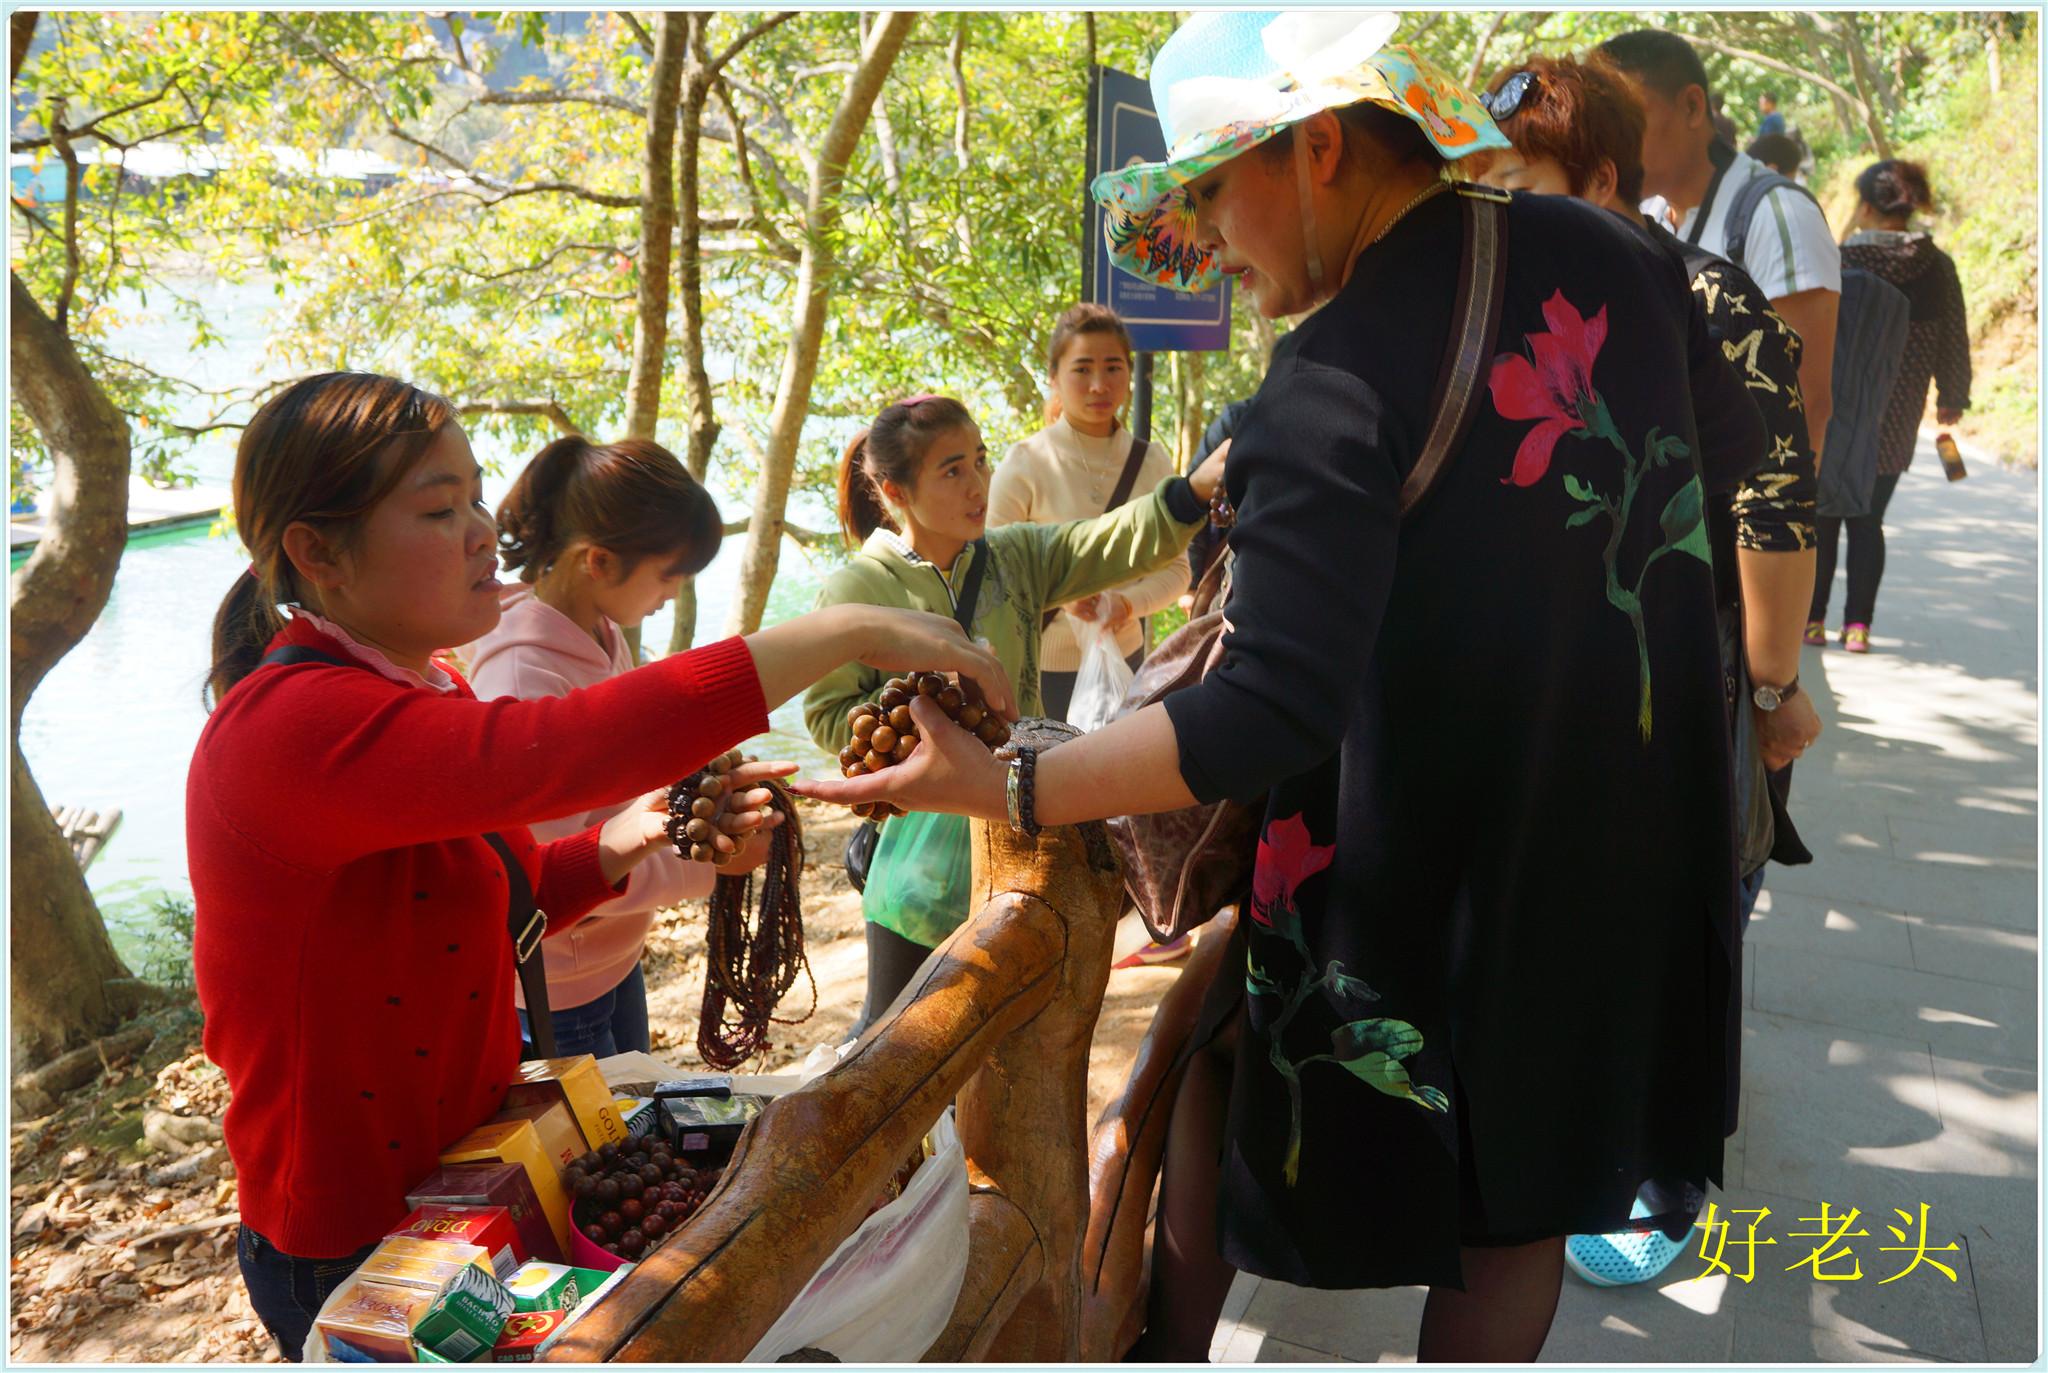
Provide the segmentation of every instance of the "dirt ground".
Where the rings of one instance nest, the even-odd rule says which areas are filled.
[[[249,1307],[235,1264],[235,1184],[217,1127],[228,1097],[225,1082],[199,1052],[199,1017],[189,1009],[162,1013],[155,1044],[67,1097],[50,1116],[11,1122],[10,1358],[25,1362],[276,1362],[276,1351]],[[866,976],[860,899],[846,881],[840,857],[854,821],[847,812],[804,804],[807,864],[801,885],[807,948],[817,986],[817,1007],[801,1024],[778,1028],[768,1051],[745,1071],[786,1071],[818,1045],[839,1044],[858,1015]],[[670,913],[650,938],[646,959],[655,1055],[680,1064],[693,1064],[705,968],[703,907],[696,902]],[[1117,1094],[1158,999],[1178,973],[1168,966],[1113,972],[1091,1058],[1087,1119],[1093,1121]],[[811,1005],[810,987],[801,977],[781,1009],[794,1019]],[[1118,955],[1144,942],[1142,928],[1128,915],[1118,934]]]

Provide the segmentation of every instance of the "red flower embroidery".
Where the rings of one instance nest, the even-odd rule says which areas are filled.
[[[1526,488],[1547,474],[1557,439],[1569,432],[1587,427],[1586,415],[1600,402],[1591,382],[1592,367],[1607,333],[1605,305],[1589,319],[1583,318],[1558,290],[1541,308],[1551,332],[1528,335],[1533,361],[1518,354],[1504,354],[1495,358],[1488,381],[1497,412],[1505,419],[1542,421],[1525,435],[1515,455],[1512,472],[1502,481]]]
[[[1330,865],[1336,847],[1311,845],[1309,830],[1299,814],[1275,822],[1268,826],[1258,845],[1253,882],[1253,919],[1259,923],[1270,926],[1272,922],[1266,913],[1280,902],[1292,906],[1295,893],[1301,883]]]

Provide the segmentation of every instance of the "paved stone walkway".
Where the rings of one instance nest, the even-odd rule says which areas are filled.
[[[1729,1143],[1722,1209],[1767,1207],[1753,1282],[1701,1274],[1698,1237],[1657,1284],[1598,1290],[1568,1274],[1545,1362],[2034,1361],[2038,1356],[2039,933],[2037,912],[2039,559],[2037,474],[1975,464],[1968,480],[1950,485],[1926,441],[1890,507],[1888,564],[1868,658],[1808,647],[1800,681],[1814,694],[1827,732],[1796,773],[1793,814],[1817,862],[1772,872],[1747,940],[1742,1129]],[[1239,1276],[1211,1354],[1221,1362],[1412,1361],[1424,1289],[1322,1293]],[[1817,1281],[1808,1269],[1785,1272],[1820,1241],[1791,1238],[1826,1202],[1837,1215],[1858,1207],[1860,1281]],[[1954,1283],[1928,1265],[1880,1286],[1909,1256],[1877,1251],[1925,1202],[1930,1247],[1958,1273]],[[1838,572],[1830,628],[1838,630],[1844,580]]]

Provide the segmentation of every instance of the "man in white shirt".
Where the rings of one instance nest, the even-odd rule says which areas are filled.
[[[1713,132],[1707,74],[1696,52],[1681,36],[1660,30],[1635,30],[1605,42],[1599,51],[1631,77],[1645,106],[1644,191],[1652,197],[1641,208],[1685,240],[1727,257],[1729,209],[1749,179],[1770,169],[1719,141]],[[1743,243],[1741,265],[1769,297],[1778,314],[1799,333],[1804,346],[1799,372],[1809,434],[1818,461],[1832,408],[1831,374],[1841,283],[1840,250],[1818,205],[1804,193],[1785,186],[1766,194],[1753,210]]]

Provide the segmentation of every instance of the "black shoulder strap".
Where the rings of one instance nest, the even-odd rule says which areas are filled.
[[[1818,202],[1809,189],[1777,172],[1761,169],[1740,188],[1729,208],[1725,228],[1725,245],[1722,255],[1746,270],[1745,253],[1747,232],[1756,212],[1766,196],[1781,188],[1788,188]],[[1695,226],[1696,231],[1704,222],[1704,213]]]
[[[525,996],[531,1040],[539,1057],[547,1060],[557,1056],[549,1002],[544,959],[537,955],[547,927],[547,916],[538,909],[535,896],[523,867],[500,833],[493,831],[482,836],[496,852],[508,876],[508,929],[512,940],[518,974]]]
[[[975,540],[971,545],[972,559],[965,583],[955,599],[954,616],[963,631],[971,638],[974,614],[990,554],[986,537]]]
[[[1465,250],[1462,257],[1450,335],[1432,399],[1432,423],[1421,453],[1402,485],[1398,503],[1405,519],[1425,500],[1466,435],[1475,414],[1482,379],[1499,334],[1506,260],[1508,194],[1459,182],[1453,186],[1462,204]]]
[[[1148,441],[1134,434],[1126,461],[1105,510],[1115,510],[1127,502],[1135,486],[1142,463],[1149,449]]]
[[[539,909],[526,872],[501,835],[491,831],[482,836],[498,855],[507,877],[509,891],[507,921],[519,975],[526,999],[533,1043],[541,1058],[552,1058],[556,1056],[543,960],[535,957],[546,928],[546,916]],[[322,663],[339,667],[368,667],[318,649],[296,645],[286,645],[269,651],[260,662],[259,666]]]
[[[313,662],[318,662],[340,667],[363,667],[366,666],[313,648],[296,645],[288,645],[270,650],[261,660],[257,666],[284,665],[296,665]]]

